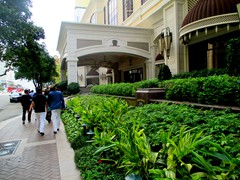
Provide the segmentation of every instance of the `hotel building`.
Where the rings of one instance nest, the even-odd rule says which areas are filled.
[[[135,82],[147,79],[157,78],[159,67],[163,64],[168,65],[172,74],[210,68],[220,68],[224,66],[224,55],[226,47],[226,43],[229,39],[239,37],[240,33],[239,15],[237,9],[240,0],[84,0],[76,0],[75,17],[76,22],[62,22],[60,29],[57,49],[60,53],[61,69],[61,80],[68,80],[68,83],[74,82],[78,82],[81,87],[85,87],[91,84],[102,84],[124,82]]]

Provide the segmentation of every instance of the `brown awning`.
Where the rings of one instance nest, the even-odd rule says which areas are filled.
[[[183,27],[193,22],[197,21],[201,19],[208,18],[214,16],[223,15],[221,14],[237,13],[237,8],[236,6],[239,2],[240,4],[240,0],[199,0],[196,4],[189,12],[184,19],[181,27]]]
[[[199,0],[196,4],[189,12],[184,19],[182,23],[182,26],[180,30],[180,38],[182,42],[187,44],[191,39],[194,35],[195,36],[197,37],[201,32],[205,35],[209,35],[209,30],[211,31],[210,34],[213,35],[213,32],[217,33],[223,30],[220,29],[225,27],[227,31],[235,31],[236,27],[233,28],[235,29],[231,29],[232,26],[236,26],[236,24],[240,22],[239,21],[236,4],[240,3],[240,0]]]

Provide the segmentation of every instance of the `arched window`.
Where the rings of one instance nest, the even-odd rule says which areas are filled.
[[[117,0],[109,0],[108,3],[108,24],[113,25],[117,25],[118,14],[117,11]]]
[[[95,24],[96,22],[96,13],[95,13],[91,16],[90,23],[91,23]]]
[[[133,12],[133,0],[123,0],[123,21],[125,21]]]

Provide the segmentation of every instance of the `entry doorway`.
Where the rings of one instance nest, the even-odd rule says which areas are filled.
[[[142,80],[143,80],[143,68],[136,68],[138,69],[127,70],[129,71],[124,71],[124,82],[128,83],[127,82],[131,83],[138,82]]]

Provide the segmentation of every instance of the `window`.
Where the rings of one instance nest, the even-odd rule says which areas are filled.
[[[108,24],[113,25],[117,25],[117,14],[118,16],[117,9],[117,0],[109,0],[108,3]]]
[[[126,20],[133,12],[133,0],[123,0],[123,20]]]
[[[148,0],[141,0],[141,5],[142,5]]]
[[[96,22],[96,14],[95,13],[91,16],[90,23],[91,23],[95,24]]]

